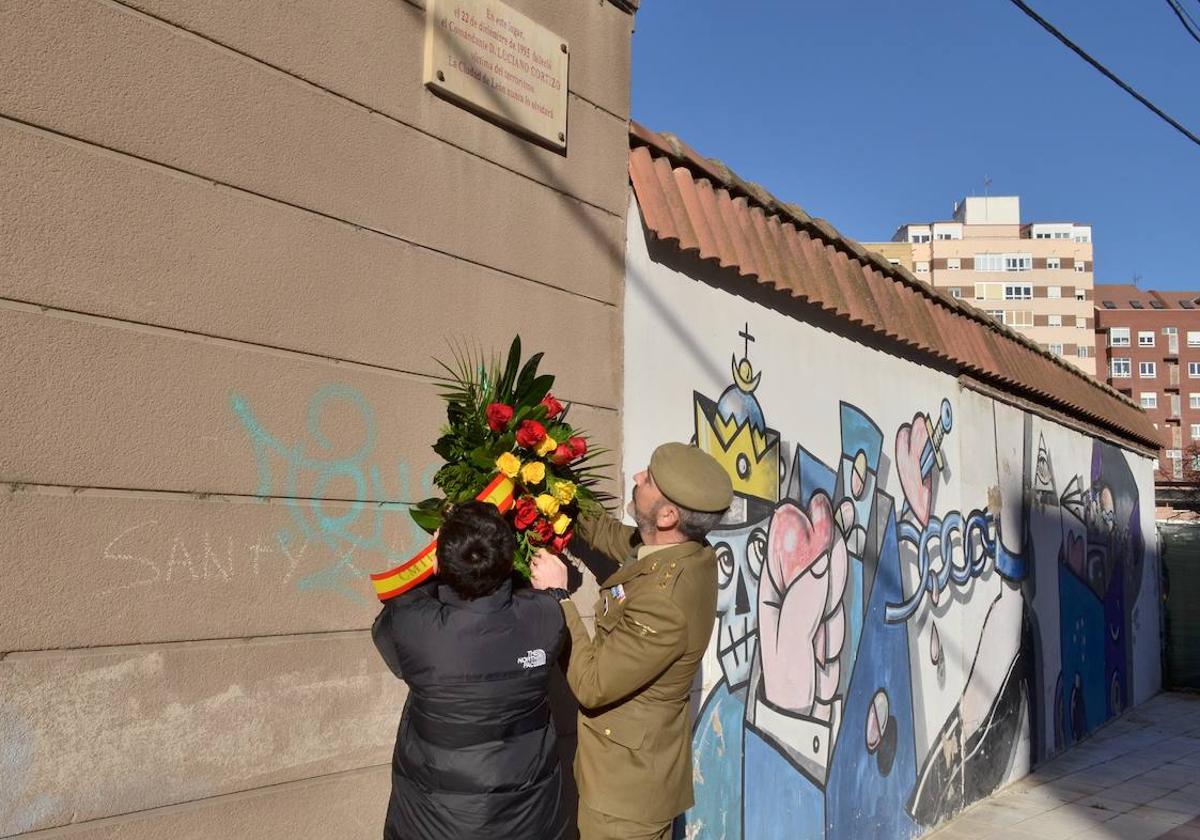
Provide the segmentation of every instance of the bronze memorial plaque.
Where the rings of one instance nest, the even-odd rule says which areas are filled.
[[[555,149],[565,149],[567,138],[567,80],[569,49],[567,42],[536,22],[496,0],[427,0],[424,75],[424,83],[436,92],[505,125],[529,135]]]

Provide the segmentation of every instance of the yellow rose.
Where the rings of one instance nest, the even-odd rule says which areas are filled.
[[[561,535],[567,530],[571,523],[571,518],[565,514],[560,513],[554,520],[552,524],[555,535]]]
[[[535,452],[539,457],[544,457],[555,450],[558,445],[557,441],[552,437],[547,435],[542,442],[536,447]]]
[[[554,484],[553,490],[553,494],[560,504],[568,504],[572,502],[576,495],[576,485],[569,481],[559,481]]]
[[[560,504],[559,501],[549,494],[544,493],[537,496],[536,501],[537,509],[548,519],[554,517],[558,512]]]
[[[521,461],[514,454],[505,452],[496,459],[495,464],[498,471],[509,478],[513,478],[517,475],[521,468]]]
[[[540,484],[545,479],[546,471],[545,464],[540,461],[530,461],[522,467],[520,473],[522,482],[528,486]]]

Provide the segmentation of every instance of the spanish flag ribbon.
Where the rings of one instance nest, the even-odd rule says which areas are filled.
[[[387,571],[369,575],[380,601],[386,601],[403,593],[423,582],[433,574],[437,541],[434,540],[412,558],[404,563]],[[507,512],[514,503],[514,484],[513,480],[499,473],[476,498],[495,505],[501,513]]]

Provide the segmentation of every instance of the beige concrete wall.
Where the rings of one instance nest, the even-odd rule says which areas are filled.
[[[432,377],[451,340],[500,351],[517,331],[545,354],[582,426],[620,452],[621,320],[631,17],[612,3],[512,0],[510,4],[571,42],[568,153],[549,152],[429,94],[420,84],[424,9],[404,0],[300,0],[286,5],[225,0],[13,0],[0,10],[0,388],[0,528],[6,561],[0,616],[0,836],[84,838],[371,838],[379,836],[403,688],[378,661],[367,632],[377,608],[366,574],[396,564],[424,544],[404,509],[429,493],[441,407]]]

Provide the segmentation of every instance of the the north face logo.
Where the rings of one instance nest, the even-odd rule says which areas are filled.
[[[517,662],[527,669],[538,668],[546,665],[546,655],[544,650],[539,649],[529,650],[526,655],[517,659]]]

